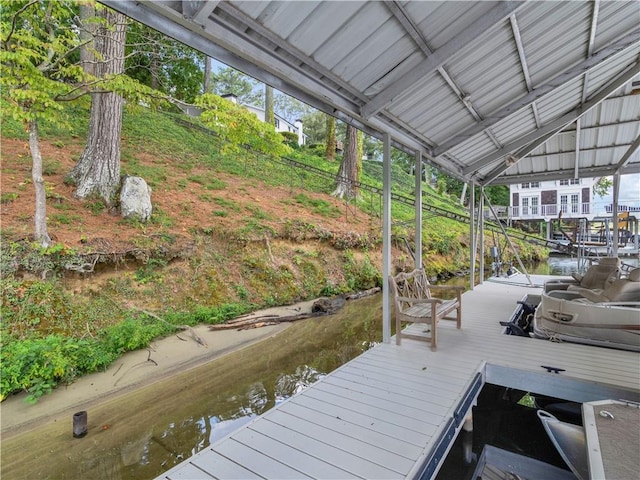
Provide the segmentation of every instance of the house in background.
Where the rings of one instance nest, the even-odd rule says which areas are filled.
[[[565,179],[549,181],[531,182],[510,185],[510,197],[509,220],[549,220],[557,218],[561,215],[563,219],[577,218],[584,218],[590,221],[596,216],[604,214],[605,206],[593,201],[593,185],[599,180],[595,178],[581,178],[579,179]]]
[[[303,124],[302,120],[297,120],[293,123],[290,122],[277,114],[274,114],[275,120],[275,129],[279,132],[292,132],[298,134],[298,145],[304,145],[308,136],[303,133]],[[251,105],[239,104],[256,115],[261,121],[265,122],[265,109],[261,107]],[[231,94],[221,95],[224,98],[238,104],[237,96]]]

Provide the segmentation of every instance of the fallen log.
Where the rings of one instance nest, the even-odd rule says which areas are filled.
[[[240,321],[221,323],[223,324],[210,325],[209,328],[212,331],[236,329],[242,330],[259,326],[273,325],[281,323],[291,322],[311,317],[320,316],[321,314],[309,312],[311,313],[304,313],[300,314],[283,316],[271,315],[260,316]]]

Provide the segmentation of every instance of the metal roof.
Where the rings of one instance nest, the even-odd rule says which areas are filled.
[[[640,1],[475,1],[204,1],[190,0],[156,1],[101,0],[105,4],[266,83],[375,136],[388,131],[397,147],[423,153],[423,157],[455,176],[481,184],[512,183],[532,180],[598,176],[640,172]]]

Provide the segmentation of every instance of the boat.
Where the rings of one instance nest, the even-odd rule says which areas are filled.
[[[582,408],[583,425],[577,425],[561,421],[544,410],[538,410],[538,415],[549,437],[565,462],[579,480],[598,480],[636,478],[640,468],[640,437],[637,432],[640,427],[640,405],[634,402],[615,400],[602,400],[583,403]]]
[[[533,320],[533,333],[535,337],[622,349],[640,352],[640,268],[635,268],[627,277],[618,279],[603,289],[590,289],[573,287],[568,290],[552,290],[542,292]]]

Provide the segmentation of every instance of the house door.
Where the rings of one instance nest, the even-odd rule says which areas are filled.
[[[522,216],[537,216],[539,213],[539,198],[535,196],[531,196],[529,197],[522,197]]]
[[[562,213],[568,213],[577,214],[579,211],[579,194],[562,194],[560,198],[561,209]]]

